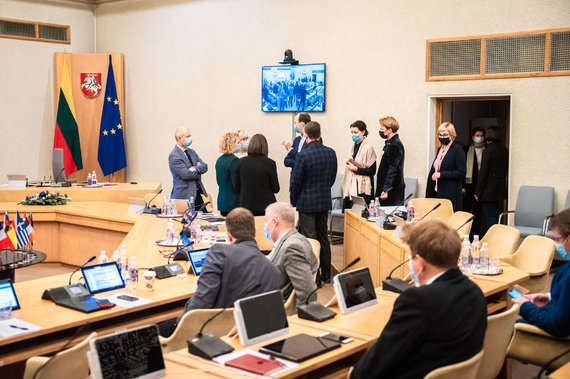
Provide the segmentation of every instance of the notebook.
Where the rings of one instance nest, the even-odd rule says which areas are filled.
[[[109,262],[107,263],[84,267],[81,268],[85,282],[90,293],[93,294],[125,287],[125,283],[120,272],[116,262]]]
[[[256,374],[261,376],[265,375],[269,376],[269,375],[285,366],[284,364],[276,360],[263,358],[252,354],[246,354],[225,362],[225,366],[236,368]]]

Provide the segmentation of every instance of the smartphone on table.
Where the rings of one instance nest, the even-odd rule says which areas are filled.
[[[352,342],[354,340],[352,337],[348,337],[330,333],[327,332],[320,335],[319,336],[319,337],[344,344]]]

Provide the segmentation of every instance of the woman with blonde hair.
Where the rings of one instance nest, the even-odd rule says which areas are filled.
[[[221,138],[219,144],[219,150],[222,154],[216,162],[215,166],[217,183],[219,187],[217,202],[218,209],[224,217],[233,209],[238,207],[239,197],[239,192],[237,189],[237,166],[240,159],[233,154],[239,152],[239,138],[237,134],[233,133],[225,133]]]
[[[449,122],[443,122],[438,129],[438,138],[441,145],[437,151],[436,157],[433,162],[428,176],[426,188],[426,197],[431,198],[440,198],[449,199],[452,203],[454,212],[462,210],[463,199],[462,196],[462,187],[466,174],[466,159],[464,151],[458,144],[454,143],[456,136],[456,132],[453,124]]]
[[[233,132],[237,135],[239,140],[238,144],[239,144],[238,150],[235,155],[239,158],[243,158],[243,157],[247,156],[248,147],[250,138],[245,130],[240,129]]]

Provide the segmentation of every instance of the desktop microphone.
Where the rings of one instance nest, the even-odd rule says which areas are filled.
[[[433,208],[422,217],[418,220],[418,222],[423,220],[426,217],[432,212],[441,206],[441,203],[437,203]]]
[[[473,215],[465,221],[462,225],[457,228],[456,227],[456,231],[458,231],[464,226],[473,220],[476,217]]]
[[[386,279],[382,283],[382,289],[388,291],[394,292],[396,293],[400,293],[409,288],[414,287],[400,278],[392,278],[391,276],[395,270],[403,265],[409,261],[409,258],[403,262],[395,267],[390,273]]]
[[[64,166],[56,176],[54,182],[57,183],[58,181],[58,179],[61,174],[65,169],[65,168]]]
[[[160,214],[161,210],[157,207],[155,205],[149,206],[150,203],[161,193],[162,193],[163,189],[160,189],[150,200],[148,203],[145,200],[145,208],[143,209],[143,213],[146,214],[153,214],[157,215]]]
[[[318,301],[309,302],[309,300],[314,293],[318,290],[318,287],[310,293],[307,297],[304,303],[297,306],[298,317],[302,319],[306,319],[312,321],[322,322],[332,318],[336,316],[336,312],[333,311],[317,302]],[[357,257],[340,271],[339,274],[342,273],[359,262],[361,258]]]
[[[69,278],[69,282],[68,285],[71,285],[71,280],[73,275],[79,270],[83,267],[90,263],[91,262],[96,259],[96,257],[95,255],[90,258],[83,264],[75,269],[71,274]]]
[[[386,230],[395,230],[397,226],[393,224],[389,221],[389,217],[391,217],[399,207],[403,205],[408,200],[414,195],[410,194],[394,208],[390,214],[385,217],[382,227]]]

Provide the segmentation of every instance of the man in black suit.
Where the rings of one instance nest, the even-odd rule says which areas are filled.
[[[355,366],[349,375],[351,379],[362,378],[421,378],[434,369],[467,360],[481,351],[487,324],[487,308],[485,299],[479,287],[462,274],[457,265],[461,244],[457,232],[439,220],[427,220],[422,222],[405,227],[403,239],[409,246],[411,254],[410,259],[410,270],[417,287],[405,290],[396,300],[390,319],[376,343]]]
[[[294,127],[296,132],[301,134],[294,139],[292,144],[288,141],[283,141],[282,143],[285,148],[288,152],[284,160],[284,165],[291,168],[293,170],[295,165],[295,161],[297,154],[301,152],[307,146],[307,142],[304,135],[305,131],[305,125],[311,121],[311,118],[309,114],[305,112],[295,114],[294,121]]]
[[[337,171],[337,160],[336,153],[330,148],[325,146],[319,141],[321,137],[321,128],[319,123],[312,121],[305,126],[305,137],[308,143],[307,148],[303,150],[296,156],[295,168],[292,173],[291,190],[291,203],[299,213],[299,232],[308,238],[316,239],[321,243],[320,258],[320,269],[317,275],[317,284],[330,282],[331,258],[330,247],[327,234],[327,228],[328,212],[331,208],[331,188],[335,180]]]
[[[497,127],[493,126],[487,129],[486,136],[487,148],[483,151],[481,167],[478,178],[474,197],[476,201],[480,201],[482,219],[480,231],[483,236],[490,227],[498,222],[498,217],[503,209],[503,203],[507,195],[507,183],[506,183],[508,167],[508,150],[501,143],[500,131]]]

